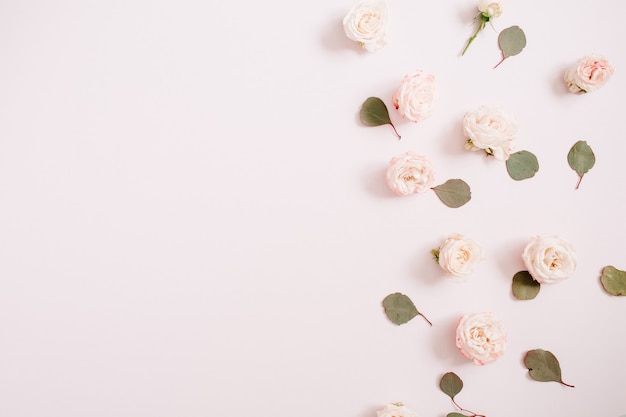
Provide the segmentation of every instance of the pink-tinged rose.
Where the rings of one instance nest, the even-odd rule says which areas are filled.
[[[361,47],[371,52],[375,51],[385,46],[389,23],[389,7],[386,0],[358,0],[352,7],[343,19],[343,27],[347,37],[352,40],[358,42]]]
[[[468,138],[465,145],[466,149],[474,151],[481,150],[485,151],[489,155],[493,155],[496,159],[506,161],[515,148],[516,136],[518,132],[518,126],[516,121],[513,117],[497,107],[489,106],[481,106],[475,111],[466,113],[463,120],[463,125],[464,135]]]
[[[506,332],[500,320],[495,317],[493,313],[489,312],[481,312],[464,315],[460,320],[456,330],[456,344],[460,351],[466,358],[470,359],[477,365],[483,365],[491,363],[495,361],[505,353],[506,345]]]
[[[576,268],[576,262],[575,251],[571,244],[565,240],[557,236],[535,236],[527,245],[523,252],[522,257],[528,271],[534,280],[542,284],[553,283],[566,279],[574,273]]]
[[[416,414],[401,403],[391,403],[386,405],[383,409],[377,412],[377,417],[417,417]]]
[[[482,15],[489,18],[495,18],[499,17],[502,13],[502,2],[499,0],[479,0],[478,4],[478,8]]]
[[[405,196],[424,192],[430,189],[434,183],[434,169],[431,163],[427,158],[412,151],[409,151],[403,154],[394,157],[389,161],[389,166],[386,172],[386,179],[389,186],[395,194]]]
[[[399,87],[392,97],[392,103],[399,112],[402,117],[412,122],[418,122],[430,116],[438,99],[437,84],[434,75],[419,70],[413,73],[405,75]]]
[[[598,89],[604,85],[611,77],[614,73],[614,69],[606,59],[600,56],[593,55],[582,58],[566,71],[564,75],[564,79],[570,91],[574,93],[587,93]]]
[[[441,268],[450,274],[460,277],[470,275],[474,270],[475,265],[484,259],[484,252],[481,246],[474,241],[459,234],[451,234],[437,250],[437,261]]]

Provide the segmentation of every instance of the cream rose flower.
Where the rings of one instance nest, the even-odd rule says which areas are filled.
[[[478,4],[478,8],[482,15],[489,18],[495,18],[499,17],[502,13],[502,1],[498,0],[479,0]]]
[[[371,52],[375,51],[385,46],[387,33],[389,24],[389,8],[386,0],[358,0],[352,7],[343,19],[343,27],[347,37],[359,43],[361,47]]]
[[[535,236],[527,245],[523,252],[522,257],[528,271],[534,280],[542,284],[547,283],[552,283],[564,280],[573,274],[576,268],[576,261],[574,249],[570,243],[563,239],[557,236]]]
[[[417,417],[417,415],[401,403],[391,403],[386,405],[383,409],[377,412],[377,417]]]
[[[493,313],[487,312],[480,312],[466,315],[461,318],[456,330],[456,344],[462,354],[469,359],[473,360],[476,365],[485,365],[493,362],[505,353],[506,345],[506,332],[500,320],[495,317]]]
[[[394,94],[392,98],[392,102],[403,118],[413,122],[418,122],[428,117],[432,114],[433,108],[438,99],[437,83],[434,76],[418,69],[416,72],[405,75],[398,89]]]
[[[504,161],[508,159],[511,153],[515,148],[516,136],[518,132],[518,127],[517,123],[513,117],[497,107],[483,106],[474,111],[466,113],[463,120],[463,126],[464,134],[468,139],[465,145],[466,149],[474,151],[479,150],[483,150],[489,155],[493,155],[496,159]]]
[[[614,70],[610,63],[605,58],[595,55],[582,58],[566,71],[564,75],[564,79],[570,91],[574,93],[587,93],[599,89],[610,79],[614,72]]]
[[[472,273],[477,263],[484,259],[484,252],[481,246],[474,241],[459,234],[451,234],[436,251],[437,261],[440,266],[447,272],[456,276],[466,276]]]
[[[386,179],[389,186],[394,193],[400,195],[405,196],[424,192],[430,189],[434,183],[434,169],[431,163],[427,158],[412,151],[409,151],[403,154],[394,157],[389,161],[389,166],[386,172]]]

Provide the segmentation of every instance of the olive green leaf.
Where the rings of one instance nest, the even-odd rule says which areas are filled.
[[[393,293],[385,297],[382,304],[385,312],[390,321],[397,325],[400,325],[408,322],[418,315],[422,316],[427,323],[432,326],[432,323],[422,314],[418,310],[410,298],[404,294],[398,293]]]
[[[527,179],[533,177],[539,169],[538,161],[535,155],[529,151],[521,150],[510,155],[506,162],[506,167],[510,177],[517,181]]]
[[[452,402],[458,410],[468,413],[473,417],[485,417],[485,416],[477,414],[460,406],[455,400],[455,396],[461,391],[463,387],[463,383],[461,379],[454,372],[448,372],[442,376],[439,386],[442,392],[449,396]],[[468,415],[457,412],[452,412],[447,414],[447,417],[466,417]]]
[[[392,127],[398,139],[402,139],[391,121],[387,107],[381,99],[377,97],[368,97],[362,105],[360,112],[360,118],[363,124],[367,126],[378,126],[388,124]]]
[[[626,295],[626,271],[620,270],[612,266],[607,266],[602,269],[601,281],[602,285],[606,291],[613,295],[618,296],[622,296]]]
[[[524,31],[518,26],[512,26],[501,31],[498,38],[498,43],[501,50],[503,58],[494,68],[500,65],[506,58],[519,54],[523,50],[526,45],[526,37]]]
[[[535,349],[527,352],[524,358],[524,365],[528,368],[531,378],[537,381],[546,382],[555,381],[572,388],[575,386],[564,383],[562,379],[560,366],[558,360],[551,352],[541,349]]]
[[[441,390],[453,400],[456,395],[461,391],[463,387],[463,383],[459,376],[453,372],[448,372],[442,376],[439,386]]]
[[[460,179],[450,179],[445,182],[432,188],[440,200],[447,206],[453,208],[457,208],[462,206],[468,202],[471,198],[471,191],[469,185]]]
[[[572,147],[568,153],[567,157],[569,165],[579,175],[579,179],[575,189],[578,189],[584,175],[594,166],[596,159],[593,151],[586,141],[577,141]]]
[[[522,300],[527,300],[534,299],[540,291],[540,283],[533,279],[528,271],[519,271],[513,276],[512,285],[512,290],[513,294],[517,299]]]

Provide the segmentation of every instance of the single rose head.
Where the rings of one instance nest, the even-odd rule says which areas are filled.
[[[564,75],[564,79],[569,89],[573,93],[586,93],[597,90],[601,87],[610,79],[614,72],[614,70],[610,63],[605,58],[595,55],[582,58],[571,67],[567,69]]]
[[[456,344],[460,351],[466,358],[470,359],[477,365],[483,365],[491,363],[495,361],[505,353],[506,343],[506,332],[500,320],[495,317],[493,313],[489,312],[481,312],[464,315],[459,322],[456,331]]]
[[[462,277],[470,275],[473,271],[477,263],[484,259],[484,252],[481,246],[474,241],[459,234],[451,234],[437,250],[438,263],[446,272],[458,277]]]
[[[412,151],[409,151],[403,154],[393,157],[390,161],[386,173],[387,184],[395,194],[405,196],[424,192],[430,189],[434,183],[434,169],[431,163],[427,158]]]
[[[386,405],[383,409],[377,412],[377,417],[417,417],[416,414],[401,403],[391,403]]]
[[[434,76],[423,71],[418,70],[410,74],[405,75],[399,87],[392,97],[392,102],[395,107],[403,118],[416,123],[430,116],[438,99],[437,83]]]
[[[528,271],[534,280],[541,284],[554,283],[566,279],[573,274],[576,268],[576,259],[574,249],[570,243],[557,236],[534,236],[524,249],[522,257]]]
[[[479,0],[478,4],[478,8],[482,15],[490,19],[499,17],[502,13],[502,1],[498,0]]]
[[[361,47],[371,52],[375,51],[385,46],[387,33],[389,24],[389,7],[386,0],[358,0],[344,17],[343,22],[343,27],[347,37],[352,40],[358,42]]]
[[[473,151],[482,150],[489,155],[493,155],[498,160],[506,161],[514,150],[516,145],[516,136],[518,132],[518,126],[516,121],[513,117],[497,107],[489,106],[482,106],[474,111],[466,113],[463,120],[463,128],[464,134],[467,140],[465,145],[466,149]]]

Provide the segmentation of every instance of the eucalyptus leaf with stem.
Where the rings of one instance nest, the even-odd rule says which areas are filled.
[[[527,352],[524,358],[524,365],[528,368],[530,377],[536,381],[547,382],[554,381],[568,387],[574,388],[575,387],[562,381],[561,370],[559,362],[555,355],[549,351],[541,349],[535,349]]]
[[[383,305],[384,311],[389,320],[398,325],[404,324],[411,320],[415,317],[419,315],[432,327],[432,324],[423,314],[419,312],[411,299],[406,295],[396,292],[385,297],[382,303]]]
[[[568,153],[567,157],[569,166],[580,176],[576,186],[578,190],[583,177],[595,164],[596,159],[593,151],[586,141],[577,141],[572,147]]]
[[[367,126],[379,126],[387,124],[391,125],[399,141],[402,138],[391,121],[387,107],[381,99],[377,97],[369,97],[364,102],[360,110],[360,118],[363,124]]]
[[[470,413],[470,417],[487,417],[473,412],[460,406],[455,399],[456,395],[460,393],[463,387],[463,382],[459,376],[453,372],[446,372],[440,380],[439,386],[442,392],[449,396],[451,400],[454,405],[458,410],[463,412]],[[460,416],[467,417],[467,415],[455,412],[447,414],[447,417],[456,417]]]
[[[526,45],[526,37],[524,31],[518,26],[512,26],[501,31],[498,38],[498,43],[502,53],[502,60],[494,66],[494,69],[498,67],[506,58],[519,54],[523,50]]]

